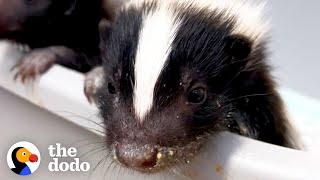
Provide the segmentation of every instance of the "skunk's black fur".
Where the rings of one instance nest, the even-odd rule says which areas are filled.
[[[70,57],[57,57],[63,59],[59,61],[59,63],[85,73],[87,71],[93,66],[100,64],[99,56],[99,32],[98,25],[102,15],[101,8],[101,0],[18,0],[3,0],[0,4],[0,38],[5,39],[9,39],[20,43],[29,45],[33,49],[45,48],[52,46],[63,46],[74,51],[74,53],[69,53],[58,52],[58,56],[62,54]]]
[[[298,148],[294,138],[291,133],[291,127],[284,112],[284,107],[275,86],[267,60],[267,38],[259,38],[251,37],[244,33],[233,33],[238,28],[236,22],[238,17],[232,16],[226,16],[221,12],[211,10],[190,5],[186,6],[174,5],[176,18],[180,25],[171,46],[171,50],[154,89],[154,103],[144,120],[140,122],[135,112],[133,99],[135,83],[135,64],[141,30],[144,17],[157,11],[161,3],[152,3],[145,3],[140,6],[129,6],[122,11],[106,36],[106,43],[102,46],[105,76],[104,84],[100,89],[98,95],[100,111],[105,123],[107,144],[111,151],[115,151],[120,162],[128,167],[149,172],[155,169],[161,169],[177,162],[182,159],[189,159],[188,154],[195,154],[203,143],[201,140],[221,131],[229,131],[258,140],[286,147]],[[146,146],[154,151],[168,155],[168,151],[180,152],[172,158],[164,160],[157,158],[150,168],[150,155],[148,159],[138,158],[140,153],[149,153],[152,151],[144,150]],[[188,97],[193,87],[201,87],[206,93],[206,100],[200,103],[188,103]],[[148,161],[148,166],[143,165],[142,161]],[[149,44],[156,49],[158,44]]]

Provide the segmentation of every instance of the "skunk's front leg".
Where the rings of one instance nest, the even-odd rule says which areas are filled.
[[[97,103],[97,99],[96,94],[98,89],[102,86],[103,82],[103,77],[104,75],[103,68],[102,66],[98,66],[86,74],[84,85],[84,93],[87,98],[87,99],[89,102],[90,103]]]
[[[50,46],[52,47],[40,48],[31,50],[30,52],[23,56],[20,62],[12,69],[16,71],[16,73],[14,77],[15,80],[20,79],[23,83],[27,80],[32,80],[41,75],[45,73],[53,65],[57,63],[58,64],[64,64],[73,63],[78,60],[77,59],[77,54],[73,50],[63,46]]]

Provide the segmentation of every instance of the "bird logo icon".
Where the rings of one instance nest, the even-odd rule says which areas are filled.
[[[9,166],[11,170],[17,174],[22,176],[26,176],[31,174],[39,167],[40,161],[40,153],[36,146],[31,143],[23,141],[24,142],[19,142],[13,145],[9,150],[7,156],[7,161]]]

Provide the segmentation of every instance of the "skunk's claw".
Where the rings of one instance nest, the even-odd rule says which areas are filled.
[[[11,69],[16,71],[16,73],[14,77],[14,80],[20,79],[22,83],[25,83],[27,79],[28,80],[33,80],[40,76],[40,75],[44,73],[56,62],[56,58],[57,58],[56,54],[48,49],[38,49],[34,50],[22,57],[22,60],[15,66]]]

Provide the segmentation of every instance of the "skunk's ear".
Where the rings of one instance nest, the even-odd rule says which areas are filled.
[[[249,39],[243,36],[239,35],[230,35],[225,38],[226,48],[226,52],[234,58],[237,59],[243,59],[247,58],[250,54],[252,50],[252,44]]]

